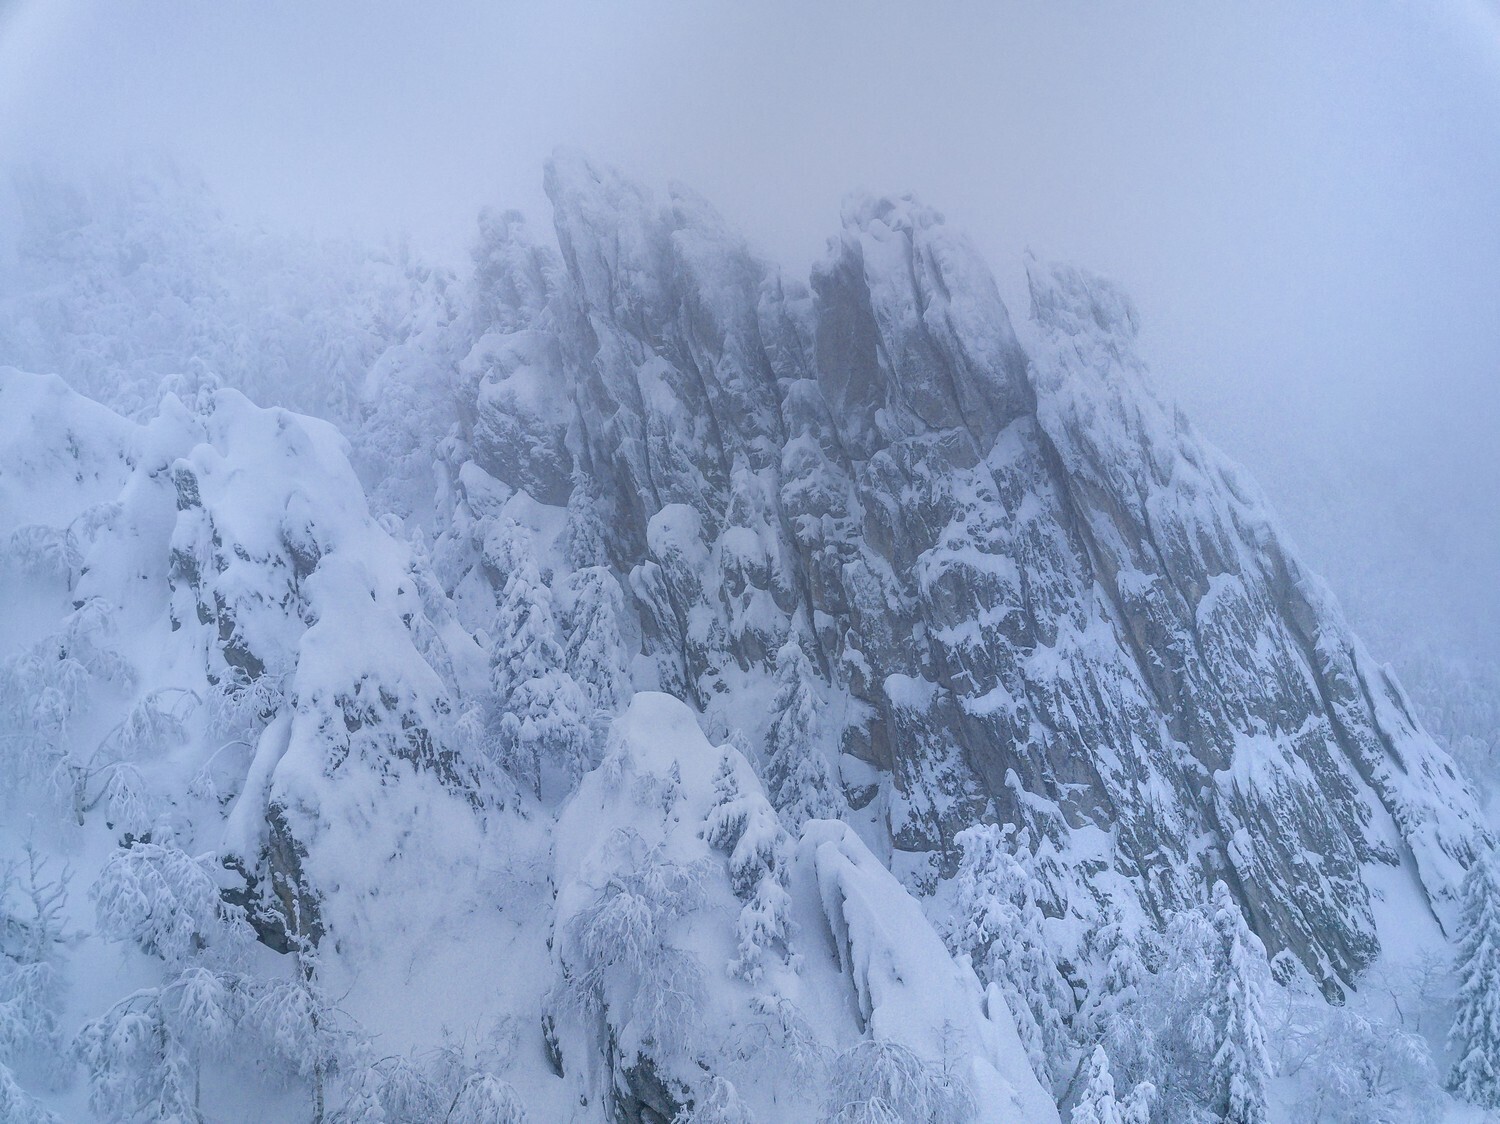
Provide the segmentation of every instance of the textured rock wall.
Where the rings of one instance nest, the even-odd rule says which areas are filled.
[[[764,670],[785,631],[798,629],[830,684],[842,753],[882,770],[884,825],[908,880],[929,888],[955,864],[954,833],[981,817],[1025,825],[1048,884],[1051,910],[1089,920],[1123,894],[1152,914],[1200,897],[1215,878],[1226,878],[1273,952],[1288,948],[1329,987],[1351,979],[1378,951],[1364,865],[1410,863],[1441,915],[1480,830],[1470,793],[1347,628],[1329,594],[1297,564],[1253,486],[1149,391],[1133,349],[1137,315],[1123,294],[1077,271],[1030,264],[1035,343],[1026,354],[983,261],[936,213],[908,199],[855,199],[806,289],[761,263],[698,198],[676,191],[664,205],[613,173],[565,155],[546,174],[562,257],[517,242],[519,226],[497,230],[481,287],[494,321],[473,354],[471,448],[488,474],[557,504],[578,467],[598,482],[612,562],[629,587],[661,685],[715,718],[744,677]],[[503,390],[525,360],[527,396]]]

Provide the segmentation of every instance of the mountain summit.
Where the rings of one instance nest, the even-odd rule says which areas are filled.
[[[938,213],[909,198],[853,198],[807,285],[782,276],[686,189],[663,199],[574,153],[547,165],[556,244],[509,211],[482,214],[471,278],[406,261],[252,241],[146,192],[148,215],[61,196],[28,218],[34,283],[0,290],[0,359],[68,378],[0,370],[0,531],[8,607],[0,616],[8,807],[43,818],[45,831],[0,827],[1,854],[31,855],[31,878],[0,870],[8,965],[1,985],[0,1104],[47,1119],[37,1099],[109,1120],[232,1114],[252,1102],[279,1119],[506,1121],[988,1120],[1109,1119],[1261,1119],[1272,1068],[1261,1012],[1272,983],[1342,1002],[1405,923],[1453,936],[1463,881],[1489,843],[1471,790],[1293,552],[1254,486],[1148,388],[1130,299],[1084,271],[1027,260],[1031,308],[1019,334],[987,266]],[[54,852],[90,882],[96,917],[35,866]],[[97,970],[109,944],[125,948],[134,991]],[[84,1063],[89,1103],[67,1076]]]

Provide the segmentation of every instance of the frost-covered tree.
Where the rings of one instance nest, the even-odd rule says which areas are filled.
[[[1267,1117],[1267,1085],[1272,1074],[1265,1036],[1264,992],[1268,970],[1263,943],[1250,929],[1223,880],[1214,885],[1210,904],[1211,920],[1217,939],[1217,974],[1207,1015],[1218,1041],[1211,1060],[1214,1106],[1221,1118],[1234,1124],[1263,1124]]]
[[[1111,907],[1100,925],[1090,933],[1086,942],[1087,960],[1099,965],[1097,978],[1091,983],[1086,1006],[1081,1013],[1083,1039],[1102,1045],[1122,1074],[1143,1073],[1149,1069],[1147,1062],[1152,1046],[1143,1021],[1141,1007],[1143,990],[1149,974],[1141,956],[1139,936],[1127,927],[1119,910]]]
[[[599,494],[597,484],[590,475],[580,470],[574,472],[572,489],[569,494],[567,508],[568,559],[574,570],[608,566],[607,534],[604,522],[599,512]]]
[[[638,834],[623,828],[614,833],[608,846],[617,858],[616,869],[593,901],[569,920],[563,952],[564,971],[561,998],[595,1028],[601,1047],[611,1039],[627,1064],[643,1053],[659,1057],[677,1055],[688,1049],[699,1015],[705,987],[697,958],[674,944],[671,933],[676,923],[700,905],[706,872],[698,866],[677,863],[645,844]]]
[[[1071,1115],[1071,1124],[1125,1124],[1120,1102],[1116,1099],[1114,1078],[1110,1070],[1107,1054],[1100,1045],[1095,1047],[1087,1062],[1083,1088]]]
[[[736,453],[730,474],[729,495],[722,528],[714,544],[713,553],[721,611],[725,614],[726,633],[736,649],[757,664],[774,653],[777,638],[786,631],[786,616],[776,602],[780,596],[785,604],[786,584],[779,554],[779,520],[771,506],[765,484],[751,468],[744,453]]]
[[[1270,978],[1262,944],[1249,928],[1225,884],[1218,882],[1209,902],[1171,914],[1151,959],[1154,970],[1141,978],[1134,998],[1111,1009],[1109,1018],[1119,1021],[1107,1040],[1121,1043],[1121,1056],[1112,1059],[1118,1070],[1131,1080],[1153,1084],[1151,1118],[1155,1121],[1198,1120],[1256,1124],[1267,1119],[1266,1089],[1272,1072],[1266,1041],[1265,993]]]
[[[448,691],[456,697],[462,693],[452,654],[443,635],[444,629],[452,623],[452,607],[433,568],[432,558],[424,535],[417,529],[409,537],[411,555],[406,572],[421,609],[403,614],[414,645],[427,663],[436,672]],[[389,528],[393,534],[399,532],[399,527]]]
[[[563,655],[550,591],[542,579],[528,531],[513,522],[505,522],[490,536],[497,541],[486,546],[486,554],[493,557],[496,565],[503,566],[503,584],[498,602],[493,631],[496,640],[491,659],[492,686],[503,699],[522,681],[563,665]]]
[[[245,997],[243,976],[190,966],[161,987],[138,989],[83,1026],[74,1047],[90,1078],[90,1107],[109,1121],[163,1120],[200,1121],[200,1068],[205,1058],[224,1055],[235,1036]]]
[[[241,1028],[254,1039],[265,1065],[306,1080],[310,1089],[314,1124],[323,1124],[330,1081],[352,1065],[366,1046],[362,1033],[339,1012],[321,982],[317,952],[303,939],[295,951],[295,970],[287,977],[253,980],[245,1007]]]
[[[84,748],[75,744],[76,718],[85,710],[93,692],[104,684],[126,693],[135,687],[135,669],[115,647],[116,609],[97,595],[80,601],[56,632],[0,662],[0,713],[6,720],[5,753],[0,756],[0,768],[6,769],[10,783],[47,778],[62,791],[72,791],[71,774],[83,766],[79,754]]]
[[[996,983],[1006,998],[1034,1071],[1045,1085],[1056,1081],[1072,1050],[1066,1022],[1073,1014],[1073,995],[1059,971],[1046,935],[1034,877],[1019,856],[1025,853],[1024,841],[1016,841],[1012,831],[992,824],[976,824],[954,836],[962,852],[954,882],[955,896],[949,942],[957,951],[970,953],[981,978]]]
[[[346,1077],[344,1104],[330,1116],[330,1124],[392,1124],[392,1119],[386,1111],[381,1099],[381,1085],[379,1071],[369,1066],[356,1070]]]
[[[195,858],[168,844],[136,842],[110,856],[91,890],[101,936],[131,944],[163,961],[166,972],[161,985],[138,989],[83,1026],[74,1047],[89,1074],[91,1106],[110,1121],[199,1120],[199,1075],[205,1061],[224,1059],[232,1043],[236,1054],[281,1077],[305,1080],[311,1091],[314,1121],[323,1121],[327,1083],[355,1053],[359,1037],[339,1015],[318,981],[316,953],[305,936],[297,934],[288,976],[263,977],[248,973],[247,953],[254,936],[242,908],[224,901],[206,858]]]
[[[976,1112],[972,1092],[937,1065],[925,1061],[909,1049],[889,1040],[865,1039],[838,1057],[833,1064],[824,1115],[824,1124],[906,1124],[915,1120],[934,1124],[968,1124]]]
[[[803,1094],[822,1092],[826,1087],[827,1071],[834,1054],[792,999],[780,995],[756,994],[749,999],[749,1008],[754,1016],[739,1026],[731,1037],[728,1053],[736,1074],[748,1085],[760,1081],[769,1068],[779,1074],[789,1087]]]
[[[353,1099],[363,1106],[372,1097],[379,1102],[381,1124],[403,1124],[407,1122],[440,1119],[455,1098],[456,1091],[444,1094],[425,1067],[408,1058],[395,1056],[382,1059],[350,1074],[349,1085]]]
[[[771,801],[792,829],[797,832],[808,819],[838,817],[845,804],[821,746],[823,730],[820,718],[821,703],[815,687],[816,675],[795,633],[777,651],[775,665],[776,688],[765,752],[766,785]]]
[[[710,1077],[704,1089],[699,1092],[691,1107],[685,1108],[675,1116],[672,1124],[754,1124],[754,1117],[732,1083],[718,1074]]]
[[[63,581],[71,589],[76,573],[83,561],[82,550],[77,536],[71,526],[60,528],[42,524],[27,524],[13,531],[8,541],[0,550],[0,559],[29,575]]]
[[[99,932],[109,939],[127,941],[175,966],[208,956],[233,960],[254,939],[243,910],[224,901],[205,860],[190,856],[176,847],[156,843],[136,842],[110,855],[89,893],[96,906]]]
[[[1281,1059],[1279,1073],[1291,1078],[1301,1095],[1295,1107],[1296,1118],[1327,1124],[1423,1124],[1441,1118],[1443,1100],[1438,1075],[1425,1040],[1394,1025],[1370,1019],[1346,1006],[1333,1007],[1317,994],[1287,999],[1290,1011],[1278,1034]]]
[[[50,1086],[60,1084],[70,1069],[57,1016],[63,993],[61,953],[67,940],[64,919],[70,871],[66,866],[53,875],[50,862],[30,840],[25,842],[21,861],[0,866],[0,1070],[19,1069]]]
[[[707,816],[705,836],[710,845],[727,854],[732,888],[743,903],[737,923],[738,953],[729,965],[732,975],[755,983],[763,975],[766,952],[778,948],[784,951],[791,931],[791,900],[785,883],[789,842],[776,812],[761,793],[743,757],[736,753],[724,753],[714,779],[715,800]]]
[[[614,576],[601,565],[576,570],[566,580],[568,630],[564,650],[564,663],[568,672],[582,689],[596,713],[612,716],[624,708],[631,695],[630,658],[619,630],[620,615],[623,610],[623,594]]]
[[[590,708],[585,695],[564,667],[564,655],[553,613],[551,594],[542,580],[524,531],[513,526],[508,531],[509,568],[497,613],[491,671],[498,726],[498,751],[500,763],[541,798],[545,792],[559,796],[569,790],[588,767],[590,740],[587,718]]]
[[[1500,881],[1493,856],[1487,854],[1475,860],[1464,879],[1460,937],[1456,968],[1459,984],[1459,1003],[1448,1041],[1458,1056],[1448,1080],[1450,1089],[1465,1100],[1489,1108],[1500,1108]]]
[[[19,1085],[8,1067],[0,1062],[0,1119],[10,1124],[61,1124],[58,1117],[45,1108]]]
[[[514,1088],[504,1081],[488,1073],[475,1073],[464,1082],[444,1119],[445,1124],[525,1124],[528,1116]]]
[[[242,909],[224,903],[206,862],[165,844],[136,842],[110,856],[91,889],[101,936],[133,945],[165,962],[168,974],[161,986],[138,989],[86,1024],[79,1033],[74,1048],[90,1077],[90,1105],[108,1121],[163,1120],[199,1121],[199,1072],[205,1058],[220,1056],[239,1030],[251,982],[237,970],[253,937]]]
[[[1118,1095],[1106,1050],[1097,1045],[1086,1061],[1083,1073],[1083,1089],[1072,1112],[1071,1124],[1149,1124],[1156,1089],[1148,1082],[1139,1083],[1123,1098]]]

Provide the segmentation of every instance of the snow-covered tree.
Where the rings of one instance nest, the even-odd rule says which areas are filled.
[[[610,847],[618,859],[615,871],[595,899],[570,920],[565,937],[563,999],[597,1029],[601,1044],[611,1038],[627,1062],[643,1053],[667,1057],[687,1050],[699,1013],[705,986],[697,959],[672,942],[672,927],[701,903],[705,872],[698,866],[675,863],[644,843],[638,834],[622,828],[612,836]]]
[[[820,718],[821,703],[815,687],[816,675],[795,633],[777,650],[775,673],[776,688],[765,753],[766,786],[772,803],[795,832],[810,818],[837,818],[845,804],[822,748],[823,727]]]
[[[551,593],[543,582],[524,530],[513,527],[509,530],[509,567],[495,622],[496,643],[492,654],[491,675],[497,713],[499,761],[540,798],[546,792],[557,797],[569,790],[588,767],[591,737],[586,718],[591,708],[582,690],[564,668],[564,654],[553,614]]]
[[[96,906],[99,933],[111,939],[133,942],[145,952],[176,966],[209,954],[227,954],[231,959],[253,939],[243,910],[224,901],[205,861],[188,855],[178,848],[156,843],[136,842],[110,855],[89,893]]]
[[[492,687],[503,699],[522,681],[562,666],[563,654],[550,591],[542,579],[528,530],[508,521],[494,532],[495,544],[486,546],[486,553],[494,556],[496,565],[504,566],[502,591],[499,598],[493,631],[496,642],[491,658]]]
[[[1316,993],[1303,997],[1287,997],[1288,1017],[1278,1031],[1280,1051],[1279,1073],[1291,1078],[1301,1095],[1295,1107],[1296,1117],[1326,1124],[1426,1124],[1441,1117],[1443,1097],[1437,1072],[1425,1040],[1397,1026],[1366,1017],[1346,1006],[1334,1007]]]
[[[1458,1057],[1449,1076],[1449,1088],[1466,1101],[1489,1108],[1500,1108],[1500,881],[1493,856],[1486,854],[1475,860],[1464,879],[1460,937],[1456,968],[1459,984],[1459,1004],[1448,1040]]]
[[[1263,1124],[1267,1117],[1266,1089],[1272,1072],[1265,1037],[1264,993],[1268,968],[1263,944],[1250,928],[1223,880],[1217,881],[1213,889],[1209,910],[1218,945],[1217,975],[1208,1012],[1217,1040],[1210,1067],[1215,1111],[1232,1124]]]
[[[57,1015],[62,999],[61,953],[67,938],[63,924],[70,871],[66,866],[53,875],[49,861],[30,839],[23,846],[22,861],[0,866],[0,1069],[20,1069],[50,1085],[60,1084],[69,1068]]]
[[[48,577],[65,582],[70,590],[76,574],[84,559],[78,539],[71,526],[62,528],[41,524],[27,524],[13,531],[8,541],[0,550],[0,558],[27,574],[38,577]]]
[[[1024,843],[1015,842],[1013,832],[992,824],[977,824],[955,835],[962,853],[954,884],[955,896],[949,942],[956,951],[970,953],[981,978],[998,984],[1008,1002],[1035,1073],[1045,1085],[1058,1080],[1071,1049],[1066,1022],[1073,1014],[1073,996],[1060,972],[1045,933],[1035,880],[1018,854],[1025,852]]]
[[[1086,942],[1087,960],[1099,965],[1097,977],[1091,983],[1085,1007],[1081,1013],[1082,1039],[1100,1044],[1122,1074],[1143,1073],[1149,1069],[1146,1059],[1152,1048],[1142,1017],[1141,1006],[1143,990],[1149,974],[1141,956],[1139,936],[1127,927],[1119,909],[1111,907],[1100,925],[1089,934]]]
[[[568,559],[574,569],[583,569],[608,566],[607,534],[604,522],[599,512],[599,494],[597,484],[590,475],[578,469],[573,475],[573,486],[568,498],[567,513]]]
[[[224,902],[205,862],[166,844],[136,842],[110,856],[91,889],[101,936],[130,944],[164,961],[169,974],[161,985],[136,990],[84,1025],[75,1042],[75,1051],[89,1074],[91,1107],[108,1121],[199,1120],[199,1071],[205,1059],[221,1056],[239,1030],[251,981],[237,970],[252,936],[242,909]]]
[[[738,952],[730,965],[731,974],[754,983],[762,976],[766,952],[779,947],[784,949],[791,931],[791,900],[785,884],[789,842],[777,814],[760,791],[743,757],[726,751],[714,776],[715,800],[707,816],[705,836],[710,845],[728,855],[731,885],[743,904],[737,923]]]
[[[336,1009],[319,978],[317,954],[308,946],[297,949],[295,971],[288,977],[254,981],[246,1001],[242,1029],[253,1037],[266,1064],[305,1080],[310,1087],[314,1124],[323,1122],[330,1079],[349,1067],[364,1046],[361,1034]]]
[[[1209,902],[1170,914],[1150,961],[1155,970],[1140,978],[1132,998],[1109,1008],[1107,1017],[1114,1022],[1105,1040],[1119,1044],[1120,1054],[1111,1058],[1117,1072],[1133,1081],[1152,1084],[1151,1117],[1155,1121],[1200,1120],[1252,1124],[1266,1120],[1266,1090],[1272,1071],[1266,1043],[1265,993],[1270,978],[1262,944],[1250,930],[1226,885],[1216,884]]]
[[[1125,1124],[1120,1104],[1116,1097],[1114,1079],[1110,1070],[1108,1058],[1102,1046],[1096,1046],[1088,1059],[1082,1092],[1072,1112],[1071,1124]]]
[[[0,1119],[10,1124],[61,1124],[58,1117],[45,1108],[19,1085],[8,1067],[0,1062]]]
[[[102,598],[95,596],[81,600],[56,632],[0,662],[0,712],[7,720],[6,752],[0,759],[11,783],[48,778],[61,790],[71,791],[70,771],[82,767],[74,737],[77,716],[86,708],[92,692],[104,684],[126,692],[135,686],[135,670],[115,646],[116,610]]]
[[[136,842],[110,856],[91,890],[102,936],[133,945],[164,962],[166,973],[161,985],[138,989],[83,1026],[74,1047],[88,1072],[93,1109],[108,1120],[199,1120],[199,1075],[205,1061],[225,1059],[232,1043],[236,1054],[283,1078],[300,1078],[310,1085],[315,1121],[322,1121],[328,1080],[352,1058],[360,1037],[339,1015],[318,981],[316,953],[305,935],[296,934],[289,977],[250,975],[246,953],[254,937],[242,907],[225,903],[206,859],[192,857],[168,844]]]
[[[596,713],[614,716],[628,703],[631,692],[630,659],[619,630],[620,615],[623,611],[623,594],[615,577],[601,565],[576,570],[566,580],[568,630],[564,650],[564,661],[567,671],[582,689]]]
[[[386,1111],[381,1099],[381,1083],[379,1071],[369,1065],[355,1070],[346,1077],[344,1103],[330,1118],[330,1124],[392,1124],[392,1118]]]
[[[240,1028],[249,981],[236,973],[219,972],[199,965],[185,968],[161,987],[140,989],[125,997],[102,1015],[84,1024],[74,1046],[90,1078],[90,1107],[110,1121],[162,1120],[200,1121],[200,1069],[205,1059],[225,1057]]]
[[[757,664],[773,656],[778,637],[786,631],[787,618],[777,602],[786,600],[786,581],[779,555],[780,523],[772,507],[764,481],[751,469],[746,455],[737,452],[730,473],[729,496],[721,530],[713,547],[719,599],[728,637],[743,657]]]
[[[444,1119],[445,1124],[525,1124],[528,1116],[514,1088],[504,1081],[488,1073],[474,1073],[464,1082]]]
[[[704,1089],[699,1092],[691,1107],[683,1109],[674,1118],[672,1124],[754,1124],[754,1118],[733,1084],[718,1074],[710,1077]]]
[[[750,997],[749,1006],[755,1017],[737,1028],[730,1042],[729,1055],[736,1065],[734,1072],[747,1084],[759,1082],[769,1067],[781,1076],[789,1087],[801,1093],[820,1092],[826,1087],[826,1077],[833,1053],[797,1005],[786,996],[760,994]]]
[[[1150,1082],[1140,1082],[1124,1098],[1118,1094],[1106,1051],[1097,1044],[1086,1062],[1083,1074],[1083,1089],[1072,1112],[1071,1124],[1149,1124],[1155,1088]]]
[[[360,1091],[368,1087],[378,1100],[384,1120],[393,1124],[441,1118],[456,1096],[456,1090],[445,1097],[425,1068],[409,1058],[394,1056],[382,1059],[351,1075],[351,1085],[354,1092],[364,1099]]]
[[[823,1120],[825,1124],[906,1124],[917,1120],[934,1124],[968,1124],[976,1112],[972,1092],[936,1065],[925,1061],[903,1045],[887,1040],[865,1039],[839,1056],[833,1064]]]

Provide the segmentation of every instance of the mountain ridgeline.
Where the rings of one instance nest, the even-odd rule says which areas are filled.
[[[1251,482],[1148,390],[1134,349],[1136,313],[1124,294],[1079,270],[1028,262],[1035,345],[1023,350],[991,275],[975,251],[933,211],[909,199],[854,199],[807,289],[762,263],[697,197],[678,191],[666,203],[578,157],[557,157],[546,173],[561,255],[528,243],[515,220],[487,225],[478,271],[491,322],[464,361],[463,436],[483,476],[559,505],[581,480],[601,512],[609,564],[624,582],[660,687],[694,704],[720,734],[755,723],[738,698],[744,678],[769,667],[786,634],[799,635],[827,687],[826,705],[852,815],[868,809],[907,884],[927,892],[957,864],[956,832],[982,819],[1023,826],[1039,860],[1049,915],[1090,918],[1123,894],[1156,919],[1226,882],[1271,953],[1289,952],[1332,994],[1354,980],[1380,949],[1365,872],[1372,864],[1406,867],[1444,917],[1480,834],[1471,794],[1413,715],[1398,686],[1350,633],[1328,591],[1296,561]]]

